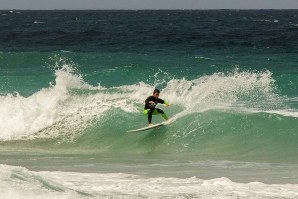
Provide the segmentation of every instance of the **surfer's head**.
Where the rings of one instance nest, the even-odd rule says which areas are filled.
[[[153,96],[156,98],[160,97],[159,96],[160,91],[157,89],[156,88],[153,92]]]

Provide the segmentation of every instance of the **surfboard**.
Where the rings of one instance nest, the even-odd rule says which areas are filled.
[[[139,132],[148,130],[159,127],[167,124],[164,122],[162,123],[161,123],[149,126],[138,129],[127,131],[128,132]]]

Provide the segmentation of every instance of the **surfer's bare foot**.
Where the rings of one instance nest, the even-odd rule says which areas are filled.
[[[150,123],[149,122],[148,126],[152,126],[154,124]]]

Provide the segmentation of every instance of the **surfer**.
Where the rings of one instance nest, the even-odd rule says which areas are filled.
[[[152,125],[152,115],[162,114],[160,115],[166,120],[168,120],[168,118],[167,116],[162,109],[156,108],[156,106],[158,103],[165,104],[167,106],[169,106],[169,104],[168,102],[163,100],[159,98],[160,91],[157,89],[156,88],[153,92],[153,95],[148,97],[145,101],[145,107],[143,113],[146,115],[148,115],[148,118],[149,126]]]

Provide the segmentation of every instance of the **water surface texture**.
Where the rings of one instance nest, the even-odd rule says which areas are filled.
[[[192,11],[0,11],[0,189],[5,191],[0,193],[0,198],[90,198],[298,198],[298,27],[298,10],[288,10],[239,11],[233,10]],[[161,90],[160,97],[173,105],[169,108],[159,105],[171,118],[168,125],[143,133],[126,133],[126,131],[147,126],[147,120],[143,113],[144,101],[152,92],[155,87]],[[162,122],[161,116],[153,116],[153,123]]]

